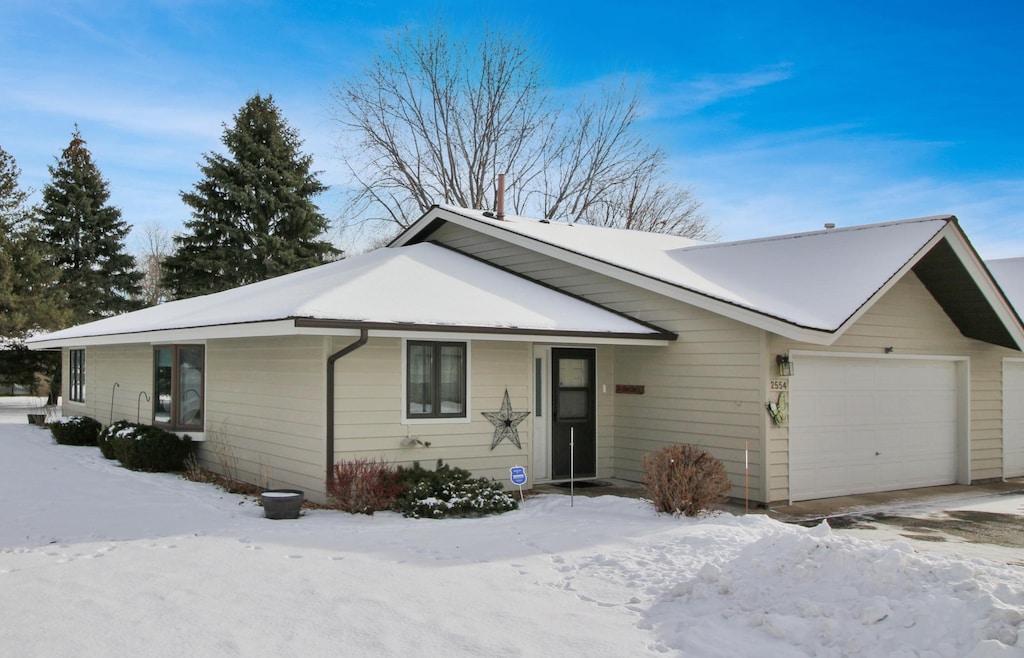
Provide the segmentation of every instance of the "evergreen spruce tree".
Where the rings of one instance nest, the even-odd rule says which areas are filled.
[[[181,192],[181,198],[192,210],[192,219],[186,222],[187,233],[174,238],[175,250],[163,263],[163,284],[176,299],[220,291],[322,264],[338,257],[341,253],[321,237],[330,225],[311,199],[327,189],[318,179],[318,172],[310,172],[313,157],[300,153],[302,143],[296,131],[288,126],[270,95],[255,94],[235,115],[233,127],[224,126],[222,141],[230,155],[206,154],[200,169],[204,177],[189,192]]]
[[[37,389],[40,375],[53,380],[59,373],[59,354],[28,351],[24,340],[34,333],[62,328],[69,323],[69,314],[57,284],[60,273],[49,264],[49,246],[42,237],[40,228],[27,205],[27,193],[20,189],[18,181],[20,173],[13,158],[0,147],[0,377],[4,382],[22,385]]]
[[[60,269],[60,285],[67,299],[74,323],[86,322],[141,308],[139,289],[142,274],[136,271],[134,259],[125,249],[124,241],[130,230],[119,209],[108,204],[109,197],[108,184],[102,177],[76,125],[71,141],[55,164],[49,167],[51,180],[42,191],[43,203],[39,212],[45,238],[50,244],[52,251],[52,263]]]

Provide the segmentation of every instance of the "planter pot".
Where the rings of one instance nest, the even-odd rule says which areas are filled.
[[[281,489],[265,491],[260,495],[266,518],[271,519],[295,519],[299,517],[300,511],[304,498],[303,490]]]
[[[28,423],[39,426],[44,426],[45,424],[46,414],[27,414],[28,419]]]

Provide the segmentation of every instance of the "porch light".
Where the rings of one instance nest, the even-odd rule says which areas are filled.
[[[779,376],[791,376],[793,373],[793,366],[788,355],[779,354],[776,359]]]

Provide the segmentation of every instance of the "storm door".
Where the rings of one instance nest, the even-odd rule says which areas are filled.
[[[555,480],[596,476],[596,419],[595,352],[591,349],[552,348],[552,359],[551,472],[551,478]]]

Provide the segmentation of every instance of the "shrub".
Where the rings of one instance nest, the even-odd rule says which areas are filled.
[[[387,510],[393,507],[402,487],[399,475],[386,461],[355,459],[334,464],[331,477],[327,483],[327,493],[337,507],[346,512],[372,515],[376,511]]]
[[[118,420],[113,423],[100,432],[97,439],[97,444],[103,456],[107,459],[113,460],[117,458],[114,450],[113,441],[114,437],[120,433],[125,431],[134,432],[138,424],[125,420]]]
[[[58,419],[50,423],[49,427],[54,440],[59,444],[85,446],[96,445],[98,436],[102,427],[100,422],[86,416],[73,416]]]
[[[444,464],[439,460],[435,471],[424,470],[417,462],[410,468],[399,468],[405,489],[397,502],[397,508],[405,517],[420,518],[433,518],[479,516],[500,513],[516,509],[518,505],[513,497],[504,491],[500,482],[483,478],[472,478],[469,471]]]
[[[154,426],[133,424],[129,424],[118,431],[111,437],[110,441],[114,454],[123,466],[131,470],[155,472],[176,471],[183,470],[185,460],[191,451],[191,438],[187,436],[182,438],[173,433]]]
[[[704,449],[693,445],[672,445],[655,452],[647,453],[643,458],[644,471],[643,483],[647,488],[648,494],[657,512],[678,515],[695,516],[705,510],[709,510],[714,503],[723,501],[731,488],[723,463]]]

